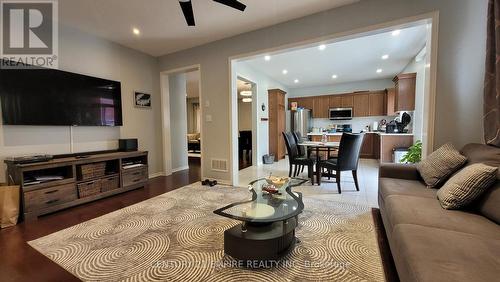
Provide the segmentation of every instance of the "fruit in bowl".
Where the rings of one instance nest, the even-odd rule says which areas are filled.
[[[267,183],[271,184],[278,188],[282,187],[289,179],[288,177],[278,177],[270,176],[266,178]]]

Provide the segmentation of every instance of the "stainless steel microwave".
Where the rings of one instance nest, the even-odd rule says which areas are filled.
[[[353,109],[351,108],[333,108],[329,109],[329,119],[332,120],[351,120],[353,116]]]

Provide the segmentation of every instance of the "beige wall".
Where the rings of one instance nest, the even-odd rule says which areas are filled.
[[[252,130],[252,103],[247,103],[242,101],[242,99],[238,99],[238,129],[239,131]]]
[[[228,57],[284,45],[356,29],[431,12],[439,11],[439,45],[437,73],[437,87],[435,145],[438,146],[451,140],[457,147],[469,142],[482,142],[482,97],[485,53],[487,0],[365,0],[354,4],[270,27],[164,56],[160,58],[160,70],[167,70],[201,63],[201,77],[204,99],[210,103],[209,107],[204,108],[205,113],[212,116],[213,122],[204,122],[205,157],[203,164],[207,176],[227,180],[231,179],[231,172],[226,173],[211,171],[209,165],[211,158],[230,159],[230,95],[230,77],[228,63]]]
[[[117,148],[117,139],[132,137],[139,138],[140,150],[149,150],[150,174],[162,172],[162,161],[160,106],[158,62],[156,58],[144,54],[72,29],[60,27],[59,48],[59,68],[63,70],[93,76],[120,81],[122,88],[123,127],[74,127],[74,152],[104,150]],[[41,153],[58,154],[70,152],[70,127],[39,126],[2,126],[0,120],[0,160],[3,166],[3,159],[7,156]],[[135,90],[152,94],[153,109],[147,110],[133,107],[133,94]],[[5,180],[5,170],[2,166],[0,170],[0,182]]]

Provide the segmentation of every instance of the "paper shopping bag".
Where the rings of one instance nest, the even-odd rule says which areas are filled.
[[[0,227],[3,228],[16,225],[18,220],[20,207],[20,187],[16,185],[8,186],[0,184]]]

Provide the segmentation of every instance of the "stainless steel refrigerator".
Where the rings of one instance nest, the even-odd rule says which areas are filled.
[[[307,140],[307,134],[312,131],[312,124],[311,120],[312,116],[311,110],[305,109],[300,109],[295,111],[287,111],[287,124],[286,126],[288,131],[300,132],[303,138]]]

